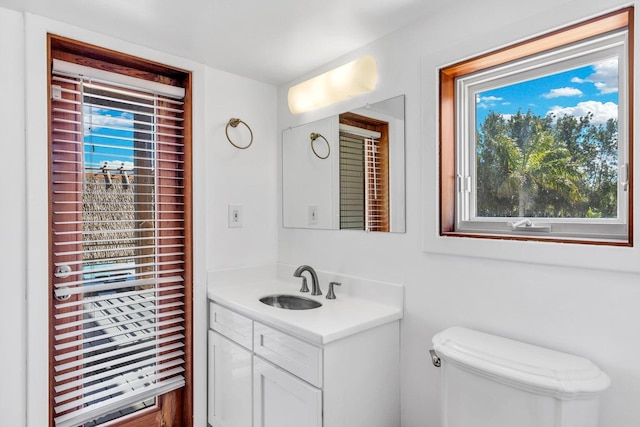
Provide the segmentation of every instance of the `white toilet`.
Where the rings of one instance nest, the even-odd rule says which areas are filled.
[[[610,378],[587,359],[460,327],[452,327],[433,336],[434,364],[442,366],[442,427],[596,427],[598,423],[598,405],[600,393],[610,385]]]

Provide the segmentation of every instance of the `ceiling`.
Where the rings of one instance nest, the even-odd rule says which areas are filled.
[[[126,40],[134,43],[191,59],[221,70],[277,85],[293,80],[347,53],[436,11],[444,2],[440,0],[0,0],[0,7],[29,12]]]

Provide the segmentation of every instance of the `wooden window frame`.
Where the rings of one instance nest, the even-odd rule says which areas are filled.
[[[546,241],[565,243],[577,243],[614,246],[633,246],[633,141],[634,81],[633,77],[634,57],[634,7],[629,7],[528,40],[442,68],[439,74],[439,235],[443,236],[497,239]],[[623,241],[606,241],[591,239],[576,239],[503,234],[497,235],[486,233],[464,233],[456,230],[456,92],[455,85],[458,78],[508,63],[620,29],[628,27],[629,48],[627,53],[629,82],[628,87],[627,107],[628,115],[627,125],[629,166],[628,171],[628,213],[627,217],[628,237]]]

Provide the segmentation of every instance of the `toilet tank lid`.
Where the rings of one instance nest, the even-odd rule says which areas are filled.
[[[605,390],[610,384],[610,378],[589,360],[585,358],[461,327],[452,327],[433,336],[434,349],[440,358],[483,376],[542,394],[549,394],[562,399],[585,398]]]

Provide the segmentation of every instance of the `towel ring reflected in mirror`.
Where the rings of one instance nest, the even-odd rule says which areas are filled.
[[[330,145],[327,139],[322,135],[318,133],[311,133],[310,136],[310,140],[311,148],[314,154],[320,159],[326,159],[329,157],[330,153]],[[323,156],[319,155],[316,151],[314,147],[314,141],[319,138],[322,138],[325,142],[327,146],[327,152],[326,156]]]
[[[252,130],[247,123],[238,118],[231,118],[227,124],[225,129],[225,133],[228,140],[233,146],[239,149],[244,149],[249,148],[252,144],[254,139]],[[241,123],[249,130],[250,136],[250,141],[246,146],[241,146],[233,142],[229,135],[229,126],[235,128]]]

